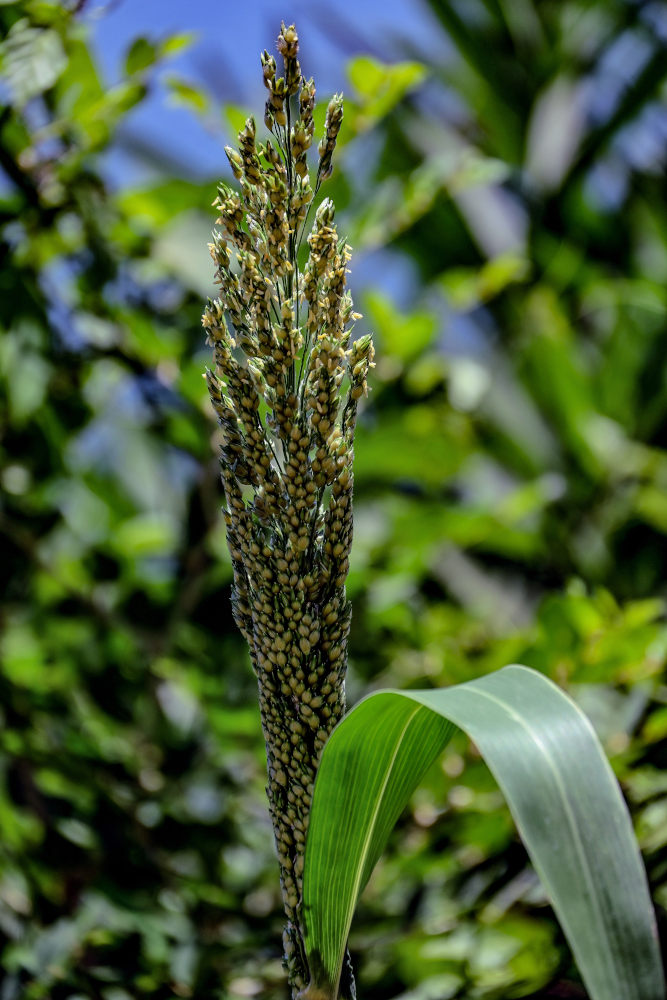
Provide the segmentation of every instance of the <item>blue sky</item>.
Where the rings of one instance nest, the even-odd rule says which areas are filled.
[[[350,56],[363,51],[387,60],[404,58],[408,52],[438,57],[444,42],[422,0],[365,0],[358,4],[336,0],[318,3],[311,0],[289,0],[277,5],[274,0],[240,0],[234,4],[220,0],[111,0],[87,8],[98,59],[109,84],[122,79],[123,55],[134,38],[143,35],[155,40],[177,32],[196,32],[196,42],[162,69],[150,98],[131,117],[126,126],[124,146],[113,157],[113,173],[120,183],[142,179],[147,168],[138,164],[135,150],[141,145],[161,150],[181,174],[207,178],[219,173],[224,160],[219,136],[213,136],[190,112],[174,107],[159,78],[173,74],[204,86],[217,106],[232,103],[249,108],[263,107],[264,95],[258,58],[264,47],[273,52],[281,19],[296,23],[301,37],[301,63],[306,75],[315,75],[320,95],[346,89],[345,64]],[[135,155],[128,155],[127,146],[134,146]]]

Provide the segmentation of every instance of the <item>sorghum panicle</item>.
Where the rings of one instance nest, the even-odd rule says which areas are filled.
[[[309,181],[307,154],[313,141],[315,86],[300,75],[297,30],[283,25],[277,44],[284,63],[284,76],[278,77],[275,59],[265,51],[261,59],[268,96],[264,119],[274,138],[258,143],[252,117],[238,135],[239,150],[225,149],[241,193],[221,185],[215,202],[219,215],[211,249],[221,296],[207,305],[202,319],[216,364],[205,376],[222,431],[221,459],[227,536],[234,572],[232,603],[235,619],[247,642],[258,679],[260,708],[268,758],[268,799],[275,835],[287,924],[284,937],[285,961],[294,995],[306,987],[308,974],[299,928],[303,854],[314,779],[321,750],[345,708],[344,683],[350,608],[344,591],[352,536],[353,440],[358,399],[367,391],[366,380],[374,353],[370,335],[350,344],[350,327],[358,318],[345,284],[351,249],[337,235],[332,201],[322,200],[307,239],[309,254],[302,270],[297,253],[315,195],[330,169],[343,113],[341,95],[335,95],[328,107],[314,190]]]

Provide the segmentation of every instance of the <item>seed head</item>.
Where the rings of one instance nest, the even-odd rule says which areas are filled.
[[[320,158],[318,170],[319,177],[326,179],[332,174],[332,158],[343,117],[343,94],[335,94],[329,103],[326,114],[325,123],[325,133],[319,145],[318,150]]]
[[[232,601],[234,618],[247,641],[258,682],[260,709],[267,751],[269,808],[275,833],[286,917],[285,960],[295,997],[308,980],[300,939],[298,914],[306,833],[315,772],[321,750],[344,709],[344,678],[351,609],[344,593],[352,538],[353,439],[358,400],[367,392],[367,375],[373,359],[372,339],[367,335],[350,345],[350,331],[357,318],[346,282],[351,250],[338,236],[333,202],[326,197],[317,208],[307,240],[308,257],[301,268],[298,255],[315,195],[331,171],[332,156],[342,119],[342,96],[335,95],[328,107],[315,184],[311,186],[307,158],[313,139],[314,83],[301,78],[296,29],[283,23],[277,44],[284,63],[284,76],[278,77],[275,59],[265,51],[260,61],[268,97],[264,117],[273,137],[258,142],[255,119],[249,117],[238,136],[238,149],[225,148],[239,191],[221,184],[215,203],[218,227],[209,246],[221,295],[208,303],[201,318],[215,362],[205,376],[219,427],[225,525],[234,574]],[[298,95],[299,117],[287,124],[292,95]]]
[[[300,66],[297,58],[298,50],[298,36],[294,24],[287,27],[282,21],[281,30],[277,40],[277,47],[284,60],[285,76],[288,94],[293,95],[299,91],[301,76]]]

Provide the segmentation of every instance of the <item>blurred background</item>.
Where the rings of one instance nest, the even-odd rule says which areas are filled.
[[[231,570],[222,528],[216,430],[201,375],[208,358],[200,326],[201,304],[214,287],[207,249],[216,181],[228,173],[223,149],[252,110],[262,120],[261,49],[273,50],[281,18],[298,23],[304,73],[315,76],[323,107],[334,89],[346,92],[345,120],[329,194],[354,249],[352,287],[379,356],[357,437],[349,699],[378,686],[448,686],[517,660],[542,671],[568,690],[593,720],[632,809],[663,933],[667,891],[667,636],[665,568],[667,553],[667,3],[596,0],[364,0],[360,3],[79,0],[0,0],[0,101],[0,571],[3,593],[0,646],[0,1000],[208,1000],[286,997],[280,960],[281,914],[270,827],[264,803],[264,762],[253,674],[229,609]],[[417,792],[363,898],[351,939],[363,1000],[586,996],[491,775],[464,739],[457,738]]]

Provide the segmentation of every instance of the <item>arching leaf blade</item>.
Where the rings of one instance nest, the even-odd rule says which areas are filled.
[[[336,728],[327,745],[335,748],[325,764],[323,755],[324,778],[316,792],[309,827],[314,833],[306,862],[308,889],[304,889],[302,919],[308,929],[307,949],[311,975],[325,996],[334,996],[337,988],[346,942],[356,903],[385,845],[391,830],[428,767],[444,749],[455,728],[446,719],[417,702],[406,702],[387,692],[367,699],[346,717],[346,726]]]
[[[533,863],[547,891],[593,1000],[663,1000],[665,993],[655,922],[642,861],[620,790],[591,725],[574,703],[545,677],[524,667],[512,666],[475,681],[439,691],[378,692],[361,702],[337,727],[324,750],[316,782],[307,841],[304,875],[303,922],[313,983],[309,998],[334,998],[354,907],[398,815],[429,765],[445,747],[453,722],[474,740],[503,791]],[[446,727],[419,738],[431,719],[443,720]]]

